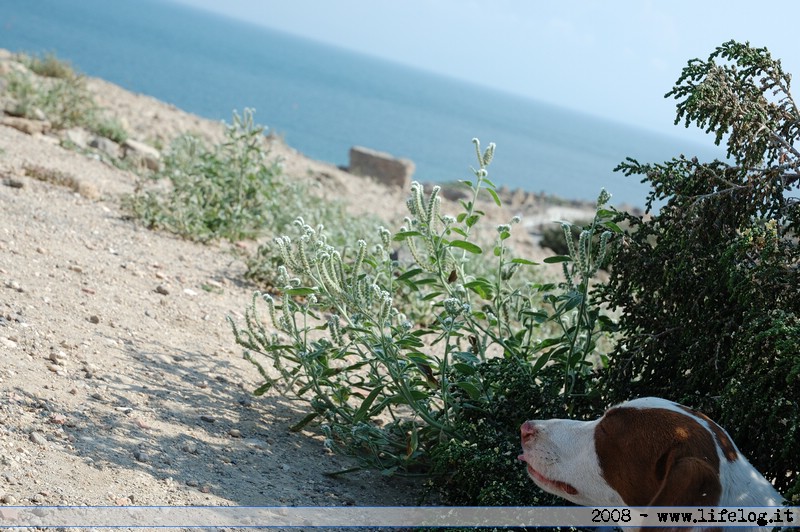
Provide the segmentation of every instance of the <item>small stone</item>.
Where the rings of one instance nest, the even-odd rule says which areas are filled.
[[[169,294],[169,290],[163,285],[158,285],[155,290],[155,292],[156,292],[163,295],[167,295]]]
[[[138,461],[144,463],[146,463],[150,461],[150,456],[146,452],[139,450],[138,450],[134,452],[134,458]]]
[[[0,345],[2,345],[10,349],[16,348],[18,344],[14,341],[6,337],[0,337]]]
[[[197,445],[191,442],[184,442],[181,446],[181,451],[191,454],[197,454]]]
[[[187,295],[191,297],[198,295],[199,294],[195,291],[189,288],[187,288],[183,290],[184,294]]]
[[[2,503],[12,505],[16,503],[17,501],[16,497],[10,494],[5,494],[2,498]]]
[[[197,452],[197,446],[195,443],[191,442],[185,442],[181,445],[180,449],[185,452],[192,454],[196,454]]]
[[[13,280],[8,280],[4,283],[6,287],[14,290],[21,293],[25,291],[24,290],[18,282]]]
[[[236,429],[232,429],[227,433],[232,437],[237,438],[241,438],[242,436],[242,434],[240,430]]]
[[[120,158],[122,154],[121,147],[113,141],[104,137],[94,137],[89,142],[89,146],[99,150],[113,158]]]
[[[211,493],[211,486],[207,485],[204,485],[198,490],[202,493],[206,494]]]
[[[43,435],[39,433],[34,431],[35,432],[31,432],[29,437],[30,441],[38,445],[44,445],[48,444],[46,439]]]
[[[51,351],[48,359],[57,364],[63,365],[67,357],[65,351]]]
[[[213,423],[217,420],[212,416],[206,415],[201,415],[200,418],[203,421],[209,423]]]
[[[88,321],[93,324],[98,324],[100,323],[100,319],[99,316],[95,315],[93,315],[88,318]]]
[[[199,482],[198,481],[193,479],[190,479],[186,481],[186,485],[191,487],[195,487],[199,486]]]

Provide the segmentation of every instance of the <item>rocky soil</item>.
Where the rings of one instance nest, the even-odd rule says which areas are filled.
[[[416,502],[415,484],[364,471],[331,479],[323,473],[352,467],[350,460],[327,453],[314,429],[294,434],[287,429],[304,415],[301,405],[276,394],[255,398],[249,392],[260,384],[256,370],[244,360],[232,337],[226,315],[239,319],[255,287],[244,282],[241,252],[256,249],[253,242],[201,245],[142,228],[126,218],[119,199],[133,191],[138,176],[107,163],[85,130],[51,131],[45,122],[4,116],[0,125],[0,438],[0,505],[79,505],[407,505]],[[223,126],[94,78],[88,84],[98,103],[122,122],[134,140],[145,146],[164,146],[178,133],[190,131],[219,140]],[[373,180],[356,177],[329,164],[308,159],[274,138],[271,147],[289,175],[316,181],[326,196],[350,199],[353,212],[377,212],[396,227],[404,214],[405,191],[385,187]],[[530,230],[555,219],[585,216],[586,207],[545,205],[518,191],[509,210],[486,209],[502,223],[519,212]],[[519,243],[534,257],[543,255],[527,232]],[[136,147],[109,147],[120,158]],[[6,70],[13,61],[7,53],[0,58]],[[62,147],[83,143],[85,151]]]

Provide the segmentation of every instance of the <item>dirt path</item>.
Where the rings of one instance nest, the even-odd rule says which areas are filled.
[[[63,147],[53,135],[31,134],[0,124],[0,439],[0,505],[407,505],[416,502],[413,483],[366,472],[330,478],[323,473],[350,468],[353,462],[326,452],[316,432],[292,433],[287,429],[304,415],[301,406],[276,394],[254,399],[250,392],[261,383],[255,368],[242,358],[225,317],[239,318],[256,287],[243,283],[244,266],[229,244],[199,245],[138,227],[121,212],[120,198],[134,189],[135,175]],[[98,79],[89,83],[99,102],[121,120],[136,140],[163,145],[180,132],[195,131],[212,140],[221,138],[222,125],[195,117],[157,100],[128,92]],[[273,149],[290,175],[317,180],[329,196],[352,199],[352,210],[380,212],[386,219],[401,220],[406,191],[390,190],[324,163],[310,160],[277,141]],[[555,209],[537,211],[528,224],[580,213]],[[63,178],[61,186],[29,176],[43,171]],[[509,212],[489,212],[506,222]]]

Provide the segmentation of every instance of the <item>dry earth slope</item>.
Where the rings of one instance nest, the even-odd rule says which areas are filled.
[[[351,467],[351,461],[327,453],[314,432],[290,433],[287,428],[303,415],[299,405],[277,395],[254,399],[249,392],[260,384],[256,370],[242,358],[224,318],[239,315],[255,288],[243,282],[244,266],[226,244],[205,246],[141,228],[124,218],[119,199],[133,190],[136,176],[90,156],[60,147],[65,133],[23,133],[27,126],[4,119],[0,127],[0,428],[0,503],[7,505],[414,505],[414,486],[372,473],[358,473],[332,479],[322,473]],[[149,97],[133,94],[102,80],[91,79],[88,84],[97,101],[123,123],[135,140],[164,145],[180,132],[193,131],[213,140],[221,137],[222,125],[198,118]],[[290,175],[318,180],[326,195],[354,199],[351,209],[379,212],[389,221],[403,216],[405,191],[387,189],[372,181],[356,178],[331,165],[307,159],[277,140],[272,148]],[[582,210],[563,208],[532,212],[535,223],[581,214]],[[62,186],[30,177],[43,172],[62,177]],[[505,222],[509,213],[489,211]],[[7,67],[12,57],[6,53],[0,59]]]

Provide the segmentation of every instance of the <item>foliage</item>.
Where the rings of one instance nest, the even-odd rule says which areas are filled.
[[[540,242],[540,246],[551,250],[558,255],[565,255],[569,253],[567,242],[563,228],[560,224],[553,224],[543,229]],[[590,221],[577,221],[570,226],[570,237],[574,242],[579,238],[582,226],[587,225]]]
[[[35,55],[21,54],[17,56],[18,61],[24,65],[31,71],[36,74],[44,77],[68,79],[78,76],[71,65],[67,62],[58,58],[54,53],[47,53],[40,56]]]
[[[184,135],[173,141],[158,172],[140,181],[133,196],[127,199],[126,206],[132,214],[150,228],[167,230],[187,239],[203,242],[221,239],[238,240],[302,230],[302,225],[293,224],[299,212],[311,220],[323,220],[333,226],[326,233],[326,238],[333,244],[346,248],[349,231],[372,233],[379,224],[378,218],[370,216],[355,217],[347,213],[344,204],[317,197],[304,182],[294,181],[284,174],[279,161],[271,157],[263,142],[264,127],[255,124],[252,110],[246,109],[242,115],[234,114],[232,124],[227,127],[225,140],[220,144],[208,147],[196,136]],[[246,258],[246,278],[269,288],[275,284],[277,267],[281,262],[280,247],[274,242],[265,242],[260,245],[255,253]],[[378,238],[371,238],[370,243],[376,243]],[[352,252],[348,247],[344,254]]]
[[[292,187],[298,192],[288,197],[292,200],[278,206],[282,214],[265,229],[270,235],[290,233],[298,237],[302,237],[304,224],[287,223],[290,217],[302,211],[307,220],[325,221],[322,227],[325,231],[327,243],[338,248],[344,256],[349,256],[357,251],[350,241],[350,234],[359,234],[364,236],[369,247],[381,243],[376,230],[382,225],[380,219],[371,215],[355,216],[347,212],[345,205],[340,201],[329,200],[316,197],[303,186],[293,183]],[[261,243],[255,253],[247,257],[245,277],[267,289],[274,289],[277,279],[277,271],[282,262],[280,246],[272,239]]]
[[[800,154],[795,146],[800,132],[800,115],[790,92],[790,77],[765,49],[731,41],[717,48],[706,61],[691,60],[669,95],[677,99],[677,122],[694,123],[715,135],[716,143],[726,142],[729,160],[704,163],[681,156],[663,164],[643,164],[630,159],[618,168],[628,175],[640,175],[653,186],[648,198],[648,210],[656,201],[664,205],[650,218],[621,214],[630,226],[617,250],[610,279],[602,292],[604,301],[620,312],[621,340],[614,351],[605,385],[610,402],[644,394],[664,396],[701,408],[726,427],[752,462],[785,494],[799,496],[798,472],[800,407],[800,337],[797,317],[800,313],[800,250],[797,237],[800,209],[797,198]]]
[[[537,489],[516,457],[520,454],[519,427],[525,420],[557,418],[588,419],[597,417],[603,410],[596,394],[592,393],[593,379],[588,375],[583,376],[571,402],[565,401],[562,372],[557,365],[546,366],[534,374],[526,361],[510,358],[493,358],[476,367],[480,381],[485,383],[490,391],[487,398],[480,402],[480,408],[465,410],[455,423],[463,438],[452,438],[436,447],[432,453],[432,470],[435,480],[434,485],[443,503],[454,505],[531,506],[564,505],[565,500]],[[465,402],[469,400],[464,390],[456,390],[457,399]]]
[[[516,220],[497,226],[493,243],[486,244],[476,237],[484,213],[477,208],[477,198],[482,191],[500,203],[486,169],[494,153],[493,144],[483,153],[475,140],[478,163],[474,181],[463,182],[469,193],[456,217],[440,214],[439,186],[426,195],[418,182],[413,184],[407,205],[411,214],[396,234],[380,228],[380,244],[370,246],[362,239],[348,256],[328,244],[326,232],[298,220],[303,235],[295,241],[284,235],[275,241],[282,251],[280,297],[256,293],[242,329],[231,320],[236,341],[246,349],[244,356],[256,366],[266,382],[255,392],[260,395],[273,387],[307,401],[310,413],[296,427],[319,420],[328,445],[339,452],[358,457],[363,465],[389,473],[431,473],[433,456],[439,451],[439,472],[448,459],[443,447],[464,444],[477,434],[469,425],[479,416],[488,417],[497,402],[508,396],[496,364],[517,368],[530,389],[520,389],[518,398],[525,406],[507,418],[517,425],[533,410],[525,398],[538,396],[536,376],[546,368],[564,412],[576,412],[592,393],[585,383],[591,379],[593,362],[600,362],[596,341],[608,325],[589,299],[588,283],[608,245],[613,226],[604,207],[609,195],[602,194],[597,217],[570,255],[552,259],[563,264],[567,280],[562,286],[511,282],[535,264],[514,256],[507,243]],[[485,434],[494,447],[518,446],[518,436],[505,429]],[[427,319],[413,322],[407,312],[408,293],[428,308]],[[505,452],[485,458],[508,472],[511,468]],[[494,263],[490,276],[475,276],[473,269],[487,259]],[[398,244],[411,256],[410,264],[394,259],[391,248]],[[592,248],[591,231],[604,232],[599,246]],[[539,336],[555,329],[555,336]],[[531,483],[520,490],[535,490]]]
[[[21,62],[29,67],[30,72],[20,71],[12,71],[6,75],[6,91],[12,100],[12,105],[7,111],[14,115],[32,119],[46,119],[54,129],[59,130],[74,127],[82,127],[93,133],[121,143],[127,139],[127,133],[118,121],[106,115],[96,103],[86,84],[86,78],[77,72],[68,64],[58,59],[51,53],[41,58],[24,55],[20,56]]]
[[[128,204],[132,212],[149,227],[168,230],[190,240],[205,241],[223,238],[235,240],[257,236],[267,227],[281,227],[289,224],[282,203],[296,204],[296,198],[303,193],[302,187],[292,185],[280,177],[282,173],[277,162],[268,160],[269,153],[262,146],[263,128],[254,123],[252,111],[246,109],[242,115],[234,114],[232,124],[227,127],[225,142],[208,148],[197,136],[184,135],[176,139],[164,157],[162,167],[151,179],[156,182],[168,181],[168,189],[147,187],[140,183]]]

